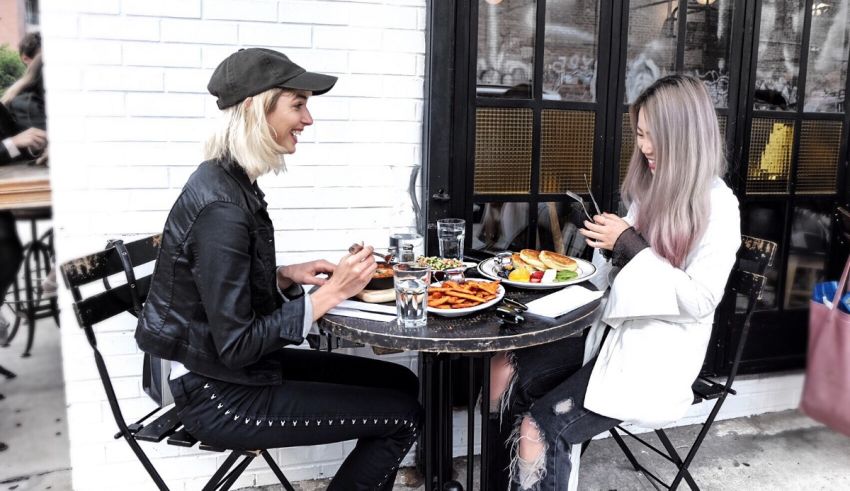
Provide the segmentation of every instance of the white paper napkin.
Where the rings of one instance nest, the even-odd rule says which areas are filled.
[[[529,312],[542,316],[553,318],[567,313],[591,302],[603,296],[603,292],[599,291],[592,291],[580,285],[573,285],[528,303]]]
[[[387,322],[395,320],[397,316],[358,310],[345,308],[336,307],[329,310],[328,313],[330,314],[348,317],[358,318],[378,321],[381,322]]]

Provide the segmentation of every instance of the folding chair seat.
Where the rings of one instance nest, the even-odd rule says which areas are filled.
[[[125,244],[120,241],[111,242],[103,251],[69,261],[61,266],[62,275],[73,296],[73,306],[78,323],[84,331],[93,352],[99,376],[104,387],[111,411],[119,430],[113,437],[118,439],[123,437],[158,488],[164,491],[169,489],[138,442],[161,443],[164,439],[167,444],[185,447],[192,447],[198,444],[200,450],[216,452],[230,451],[229,455],[203,488],[205,490],[228,490],[254,458],[262,456],[287,491],[293,491],[292,486],[267,450],[241,451],[218,448],[200,442],[185,430],[177,415],[175,404],[162,405],[135,422],[128,424],[123,414],[114,390],[104,359],[98,348],[94,325],[126,312],[138,315],[151,285],[151,274],[136,278],[135,267],[153,264],[158,255],[161,236],[157,235]],[[82,289],[88,290],[101,280],[104,288],[96,293],[84,295]],[[114,275],[122,276],[126,281],[113,287],[108,280]]]
[[[699,489],[688,469],[722,406],[728,394],[736,395],[732,386],[738,370],[749,328],[749,321],[757,301],[760,296],[765,283],[764,272],[771,263],[777,247],[775,242],[742,235],[742,246],[738,252],[736,265],[730,275],[723,301],[736,303],[740,297],[746,300],[744,312],[740,324],[731,330],[739,335],[732,367],[724,384],[700,375],[692,386],[694,397],[693,404],[711,400],[715,401],[713,406],[694,442],[683,460],[662,428],[653,430],[664,448],[658,448],[647,440],[632,433],[620,426],[611,429],[610,433],[636,471],[641,472],[653,480],[653,486],[657,483],[668,489],[677,489],[683,478],[694,491]],[[631,437],[673,464],[677,470],[677,474],[669,485],[641,464],[625,442],[620,432]],[[586,449],[589,442],[584,443],[582,453]]]

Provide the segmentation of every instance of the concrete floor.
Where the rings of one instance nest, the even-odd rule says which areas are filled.
[[[62,374],[60,347],[60,334],[53,319],[42,319],[37,322],[34,344],[29,358],[21,358],[26,342],[26,330],[23,326],[8,348],[0,348],[0,364],[17,374],[17,378],[9,379],[0,376],[0,393],[6,397],[0,403],[0,441],[9,447],[0,453],[0,491],[11,491],[40,490],[63,491],[71,489],[70,460],[68,445],[65,398]],[[12,317],[6,306],[1,311],[8,320]]]
[[[690,470],[703,490],[850,490],[850,439],[823,427],[793,410],[715,423]],[[65,408],[58,329],[49,319],[38,323],[35,345],[30,358],[21,358],[26,336],[21,333],[8,348],[0,348],[0,364],[17,373],[18,377],[10,380],[0,379],[0,392],[6,396],[0,403],[0,440],[9,447],[0,453],[0,491],[52,490],[63,491],[71,489]],[[611,438],[593,442],[582,460],[580,490],[637,490],[654,489],[648,480],[634,472]],[[680,453],[684,452],[699,430],[698,425],[671,429],[668,434]],[[395,488],[400,491],[422,490],[421,479],[412,469],[404,469]],[[665,469],[661,458],[638,447],[632,447],[640,459],[647,459],[653,469]],[[296,488],[303,491],[325,489],[328,480],[296,482]],[[457,459],[458,480],[465,482],[465,459]],[[673,475],[668,471],[659,473],[668,479]],[[277,486],[262,488],[266,491],[281,489]],[[258,488],[242,488],[246,491]]]

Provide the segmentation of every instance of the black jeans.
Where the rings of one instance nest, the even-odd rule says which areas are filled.
[[[571,468],[570,455],[570,445],[581,443],[617,425],[622,421],[600,415],[584,408],[583,403],[595,359],[582,367],[584,344],[583,338],[567,338],[556,342],[514,351],[512,355],[515,377],[507,407],[501,423],[497,422],[501,440],[507,448],[517,442],[510,440],[518,437],[517,428],[523,416],[530,416],[535,421],[546,444],[545,471],[541,480],[531,489],[550,490],[567,490]],[[494,464],[502,472],[496,489],[503,489],[507,486],[516,487],[516,483],[509,483],[508,476],[510,463],[506,451],[498,452]]]
[[[356,446],[343,463],[328,489],[362,490],[391,489],[400,463],[415,441],[423,410],[417,400],[418,380],[410,370],[397,364],[354,356],[299,349],[283,349],[280,354],[285,382],[278,386],[249,386],[227,383],[190,373],[170,382],[181,420],[189,433],[203,442],[224,448],[248,450],[322,444],[358,439]]]
[[[15,219],[11,212],[5,211],[0,211],[0,305],[9,288],[14,282],[23,258],[23,248],[17,232]]]

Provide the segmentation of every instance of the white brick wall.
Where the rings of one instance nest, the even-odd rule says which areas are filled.
[[[263,0],[42,0],[41,5],[45,55],[57,256],[60,262],[101,248],[108,238],[141,236],[159,231],[178,191],[200,160],[200,144],[217,109],[205,86],[217,62],[240,47],[259,46],[277,48],[308,69],[339,75],[340,81],[331,93],[309,102],[316,125],[303,133],[297,154],[287,159],[289,173],[261,178],[277,228],[278,259],[281,263],[322,257],[335,261],[354,239],[385,245],[390,230],[411,230],[415,221],[406,188],[411,170],[419,164],[425,41],[425,0],[289,1]],[[123,441],[112,440],[115,427],[87,344],[79,329],[63,329],[63,352],[74,489],[152,489],[150,481]],[[140,387],[141,355],[133,341],[134,319],[127,316],[101,325],[99,340],[127,419],[139,417],[152,407]],[[199,489],[224,456],[162,445],[144,445],[172,489]],[[271,453],[286,467],[288,476],[295,480],[331,476],[353,445],[349,442],[302,449],[286,449]],[[275,483],[275,478],[262,463],[252,464],[236,487]],[[66,292],[61,293],[64,326],[75,326]],[[406,354],[386,357],[415,369],[415,360]]]

